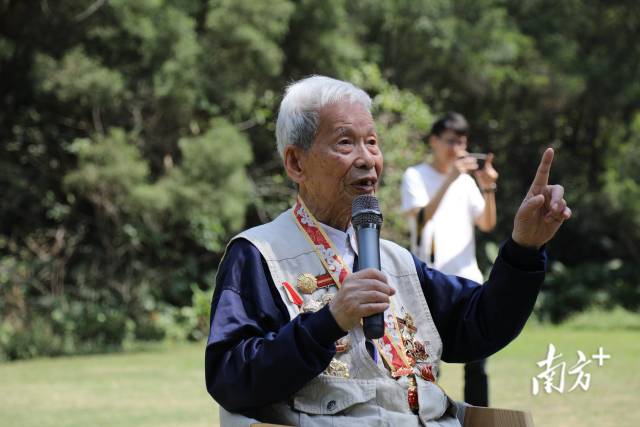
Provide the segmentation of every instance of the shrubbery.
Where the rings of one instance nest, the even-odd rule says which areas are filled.
[[[164,303],[149,303],[150,299],[146,298],[146,306],[140,305],[126,307],[104,299],[100,301],[89,301],[71,300],[65,297],[40,300],[39,304],[32,306],[26,320],[17,323],[3,322],[0,326],[0,359],[15,360],[35,357],[116,351],[132,340],[149,341],[157,341],[165,339],[199,341],[208,335],[209,314],[212,291],[202,291],[195,285],[191,286],[192,293],[191,304],[183,307],[174,307]]]
[[[540,320],[558,323],[577,313],[590,308],[609,310],[619,306],[633,312],[640,310],[640,284],[635,269],[617,260],[613,260],[605,264],[599,263],[582,264],[578,267],[568,267],[558,262],[552,264],[552,268],[544,284],[541,296],[536,307],[536,314]]]

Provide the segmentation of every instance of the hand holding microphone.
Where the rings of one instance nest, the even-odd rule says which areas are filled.
[[[383,313],[389,306],[389,297],[396,292],[387,283],[386,277],[380,270],[379,234],[382,224],[382,217],[377,199],[370,195],[363,195],[355,198],[352,207],[352,223],[356,232],[358,244],[358,271],[347,276],[341,288],[332,301],[329,308],[339,326],[345,331],[352,329],[362,320],[364,333],[367,338],[380,338],[384,333],[384,318]]]

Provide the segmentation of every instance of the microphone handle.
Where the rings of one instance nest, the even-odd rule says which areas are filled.
[[[380,229],[373,224],[364,224],[356,230],[356,235],[358,243],[358,270],[369,268],[381,269],[380,260],[379,239]],[[367,339],[374,339],[381,338],[384,334],[384,313],[380,312],[363,318],[363,328],[364,334]]]

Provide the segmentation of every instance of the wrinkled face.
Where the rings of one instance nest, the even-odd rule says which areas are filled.
[[[306,201],[336,220],[346,208],[350,213],[352,200],[358,195],[374,193],[377,188],[383,166],[383,158],[372,116],[364,106],[344,101],[328,105],[320,111],[318,131],[311,147],[300,156],[301,178],[297,181],[300,186],[300,193]]]
[[[447,129],[439,136],[430,136],[430,143],[435,157],[440,161],[448,163],[455,161],[458,158],[465,155],[467,146],[467,137],[458,135],[454,131]]]

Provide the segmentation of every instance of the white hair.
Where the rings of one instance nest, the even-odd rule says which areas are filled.
[[[351,83],[323,76],[312,76],[293,83],[286,88],[284,97],[280,105],[276,127],[277,146],[279,154],[283,159],[285,147],[289,145],[296,145],[305,150],[311,148],[319,123],[319,112],[326,105],[345,100],[354,103],[362,104],[369,112],[371,107],[371,99],[368,94]]]

